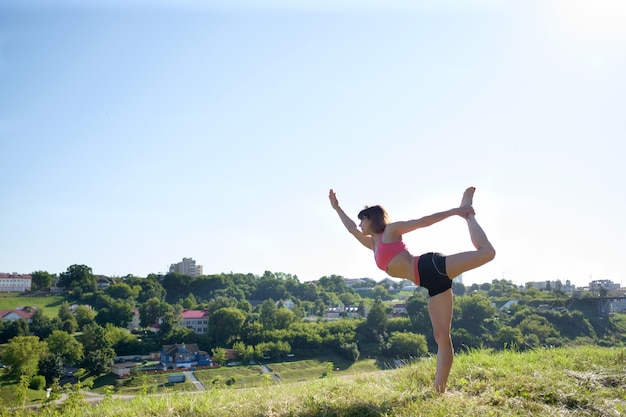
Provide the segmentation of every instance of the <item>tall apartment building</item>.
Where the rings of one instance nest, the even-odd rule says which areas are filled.
[[[183,258],[182,262],[170,265],[169,272],[178,273],[191,276],[201,276],[203,273],[203,269],[202,265],[197,265],[195,260],[191,258]]]

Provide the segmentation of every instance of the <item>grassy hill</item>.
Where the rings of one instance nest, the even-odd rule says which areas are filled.
[[[42,309],[45,316],[52,317],[57,316],[61,305],[67,299],[63,296],[57,295],[39,295],[33,296],[24,294],[18,295],[14,293],[5,293],[0,295],[0,310],[7,309],[15,309],[16,307],[35,306]]]
[[[241,389],[209,389],[202,392],[176,393],[130,397],[106,396],[98,402],[86,407],[86,402],[98,398],[78,392],[71,394],[62,405],[49,405],[36,411],[3,409],[2,416],[87,416],[102,417],[185,416],[300,417],[465,416],[621,416],[626,414],[626,349],[584,346],[575,348],[541,349],[520,353],[514,351],[494,352],[479,350],[457,356],[452,371],[448,394],[435,395],[431,388],[435,360],[428,358],[396,370],[356,373],[344,377],[332,375],[312,381],[276,384],[269,379],[266,387]]]

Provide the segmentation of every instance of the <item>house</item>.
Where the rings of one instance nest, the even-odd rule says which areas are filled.
[[[390,314],[391,317],[404,317],[408,316],[408,312],[406,306],[406,304],[394,304],[392,308],[392,310]]]
[[[361,313],[358,306],[340,306],[336,307],[331,307],[324,311],[324,318],[330,320],[334,320],[346,318],[357,318],[366,317],[369,312],[368,308],[364,308],[364,311]]]
[[[197,334],[204,334],[208,332],[209,315],[207,310],[184,310],[182,314],[182,318],[179,322],[179,327],[191,329]]]
[[[189,344],[181,343],[183,344],[163,345],[160,354],[160,362],[164,369],[191,368],[195,366],[204,366],[211,365],[212,363],[207,353],[199,350],[197,344]]]
[[[9,274],[7,273],[0,273],[0,292],[23,292],[30,291],[32,286],[32,276],[14,273]]]
[[[283,307],[289,310],[293,310],[295,306],[295,303],[290,299],[283,301],[277,301],[275,304],[278,308],[282,302]]]
[[[17,307],[16,309],[8,310],[0,310],[0,319],[5,322],[11,321],[15,321],[21,318],[25,320],[29,323],[31,322],[31,319],[35,312],[38,307]]]
[[[98,275],[97,278],[97,289],[99,289],[103,290],[107,288],[111,285],[113,284],[113,280],[107,277],[102,275]]]

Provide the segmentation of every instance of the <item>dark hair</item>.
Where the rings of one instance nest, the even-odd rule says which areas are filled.
[[[359,220],[366,218],[371,221],[372,231],[377,234],[382,233],[388,223],[388,217],[386,211],[379,205],[367,207],[361,211],[358,215]]]

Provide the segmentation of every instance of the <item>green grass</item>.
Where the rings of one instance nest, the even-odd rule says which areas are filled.
[[[65,297],[56,295],[44,296],[35,296],[31,297],[27,295],[18,295],[14,293],[0,293],[0,310],[8,309],[14,309],[20,306],[35,306],[43,310],[44,315],[51,317],[57,316],[61,305],[66,299]]]
[[[274,384],[245,389],[223,389],[212,387],[203,392],[194,392],[163,395],[140,395],[133,398],[106,398],[102,403],[86,406],[84,402],[70,399],[62,406],[54,405],[35,411],[24,410],[4,411],[1,416],[126,417],[164,416],[169,417],[213,416],[270,417],[315,417],[468,416],[536,416],[547,417],[577,416],[612,417],[626,414],[626,349],[582,346],[573,348],[541,349],[526,352],[477,350],[457,356],[450,376],[448,393],[441,395],[433,394],[432,386],[435,363],[433,358],[425,358],[403,368],[393,370],[347,374],[348,370],[334,372],[331,377],[319,378],[305,382]],[[275,372],[298,372],[297,362],[270,365]],[[372,365],[366,362],[365,369],[370,369]]]

